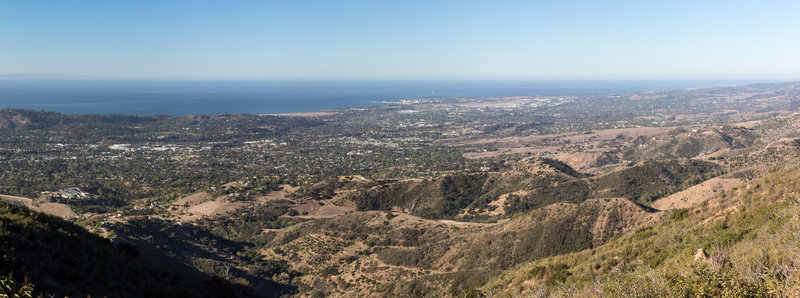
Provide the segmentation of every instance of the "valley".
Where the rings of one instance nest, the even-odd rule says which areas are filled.
[[[798,275],[792,261],[800,258],[795,251],[781,251],[776,244],[765,245],[758,260],[746,251],[762,242],[783,241],[793,245],[797,169],[800,159],[800,82],[740,86],[554,96],[472,97],[391,102],[380,106],[283,115],[220,114],[183,116],[68,115],[42,111],[0,109],[0,198],[7,201],[3,228],[17,221],[36,222],[38,213],[47,214],[48,226],[68,226],[104,243],[101,250],[135,251],[133,262],[172,264],[189,278],[212,280],[211,288],[235,289],[240,296],[362,297],[391,296],[514,297],[521,295],[627,296],[644,283],[643,293],[693,296],[703,289],[719,295],[735,289],[779,296],[796,294]],[[53,292],[83,295],[114,295],[118,293],[100,286],[81,291],[77,282],[44,275],[26,262],[26,251],[0,261],[1,274],[29,275],[37,293]],[[714,260],[701,264],[692,259],[698,248]],[[707,275],[722,280],[719,285],[701,284]],[[87,195],[63,194],[73,188]],[[124,287],[141,294],[136,286]]]

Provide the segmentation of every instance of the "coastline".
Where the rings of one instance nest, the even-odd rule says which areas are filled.
[[[321,110],[320,111],[304,112],[277,113],[263,114],[258,114],[258,116],[272,116],[293,117],[319,117],[330,116],[340,114],[339,112],[332,112]]]
[[[445,98],[518,97],[597,94],[610,93],[639,92],[654,90],[723,87],[769,82],[767,80],[749,80],[598,81],[403,81],[389,82],[373,81],[363,82],[341,81],[304,82],[250,81],[120,81],[68,80],[0,80],[0,108],[41,110],[80,115],[90,114],[103,115],[116,114],[145,116],[162,115],[178,116],[216,114],[242,114],[308,117],[328,115],[316,113],[339,109],[362,108],[384,105],[409,105],[421,103],[433,103]]]

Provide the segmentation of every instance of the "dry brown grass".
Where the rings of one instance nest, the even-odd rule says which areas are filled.
[[[676,193],[653,202],[651,207],[661,210],[667,210],[692,207],[702,202],[710,199],[719,193],[727,191],[741,184],[744,180],[736,178],[729,178],[715,177]]]
[[[74,213],[69,206],[61,203],[55,203],[47,202],[42,198],[33,199],[22,197],[6,195],[0,195],[0,200],[15,203],[13,202],[20,203],[29,208],[37,211],[67,219],[72,219],[78,216]]]

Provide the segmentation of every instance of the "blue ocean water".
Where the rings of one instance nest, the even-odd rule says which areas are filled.
[[[172,115],[234,113],[262,114],[317,111],[327,109],[370,106],[376,105],[375,101],[466,96],[507,96],[544,95],[639,91],[662,89],[736,85],[767,81],[745,80],[622,81],[109,81],[77,80],[0,80],[0,108],[18,108],[53,111],[70,114],[115,114],[148,115],[165,114]]]

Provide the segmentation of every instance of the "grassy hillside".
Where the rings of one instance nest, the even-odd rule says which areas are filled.
[[[575,253],[552,257],[518,266],[473,292],[504,297],[547,294],[574,296],[697,296],[706,297],[727,296],[800,296],[800,277],[797,266],[800,262],[800,203],[798,178],[800,174],[800,167],[795,166],[784,170],[777,170],[761,179],[747,183],[690,209],[679,209],[663,216],[661,224],[640,229],[634,233],[609,242],[601,246]]]

